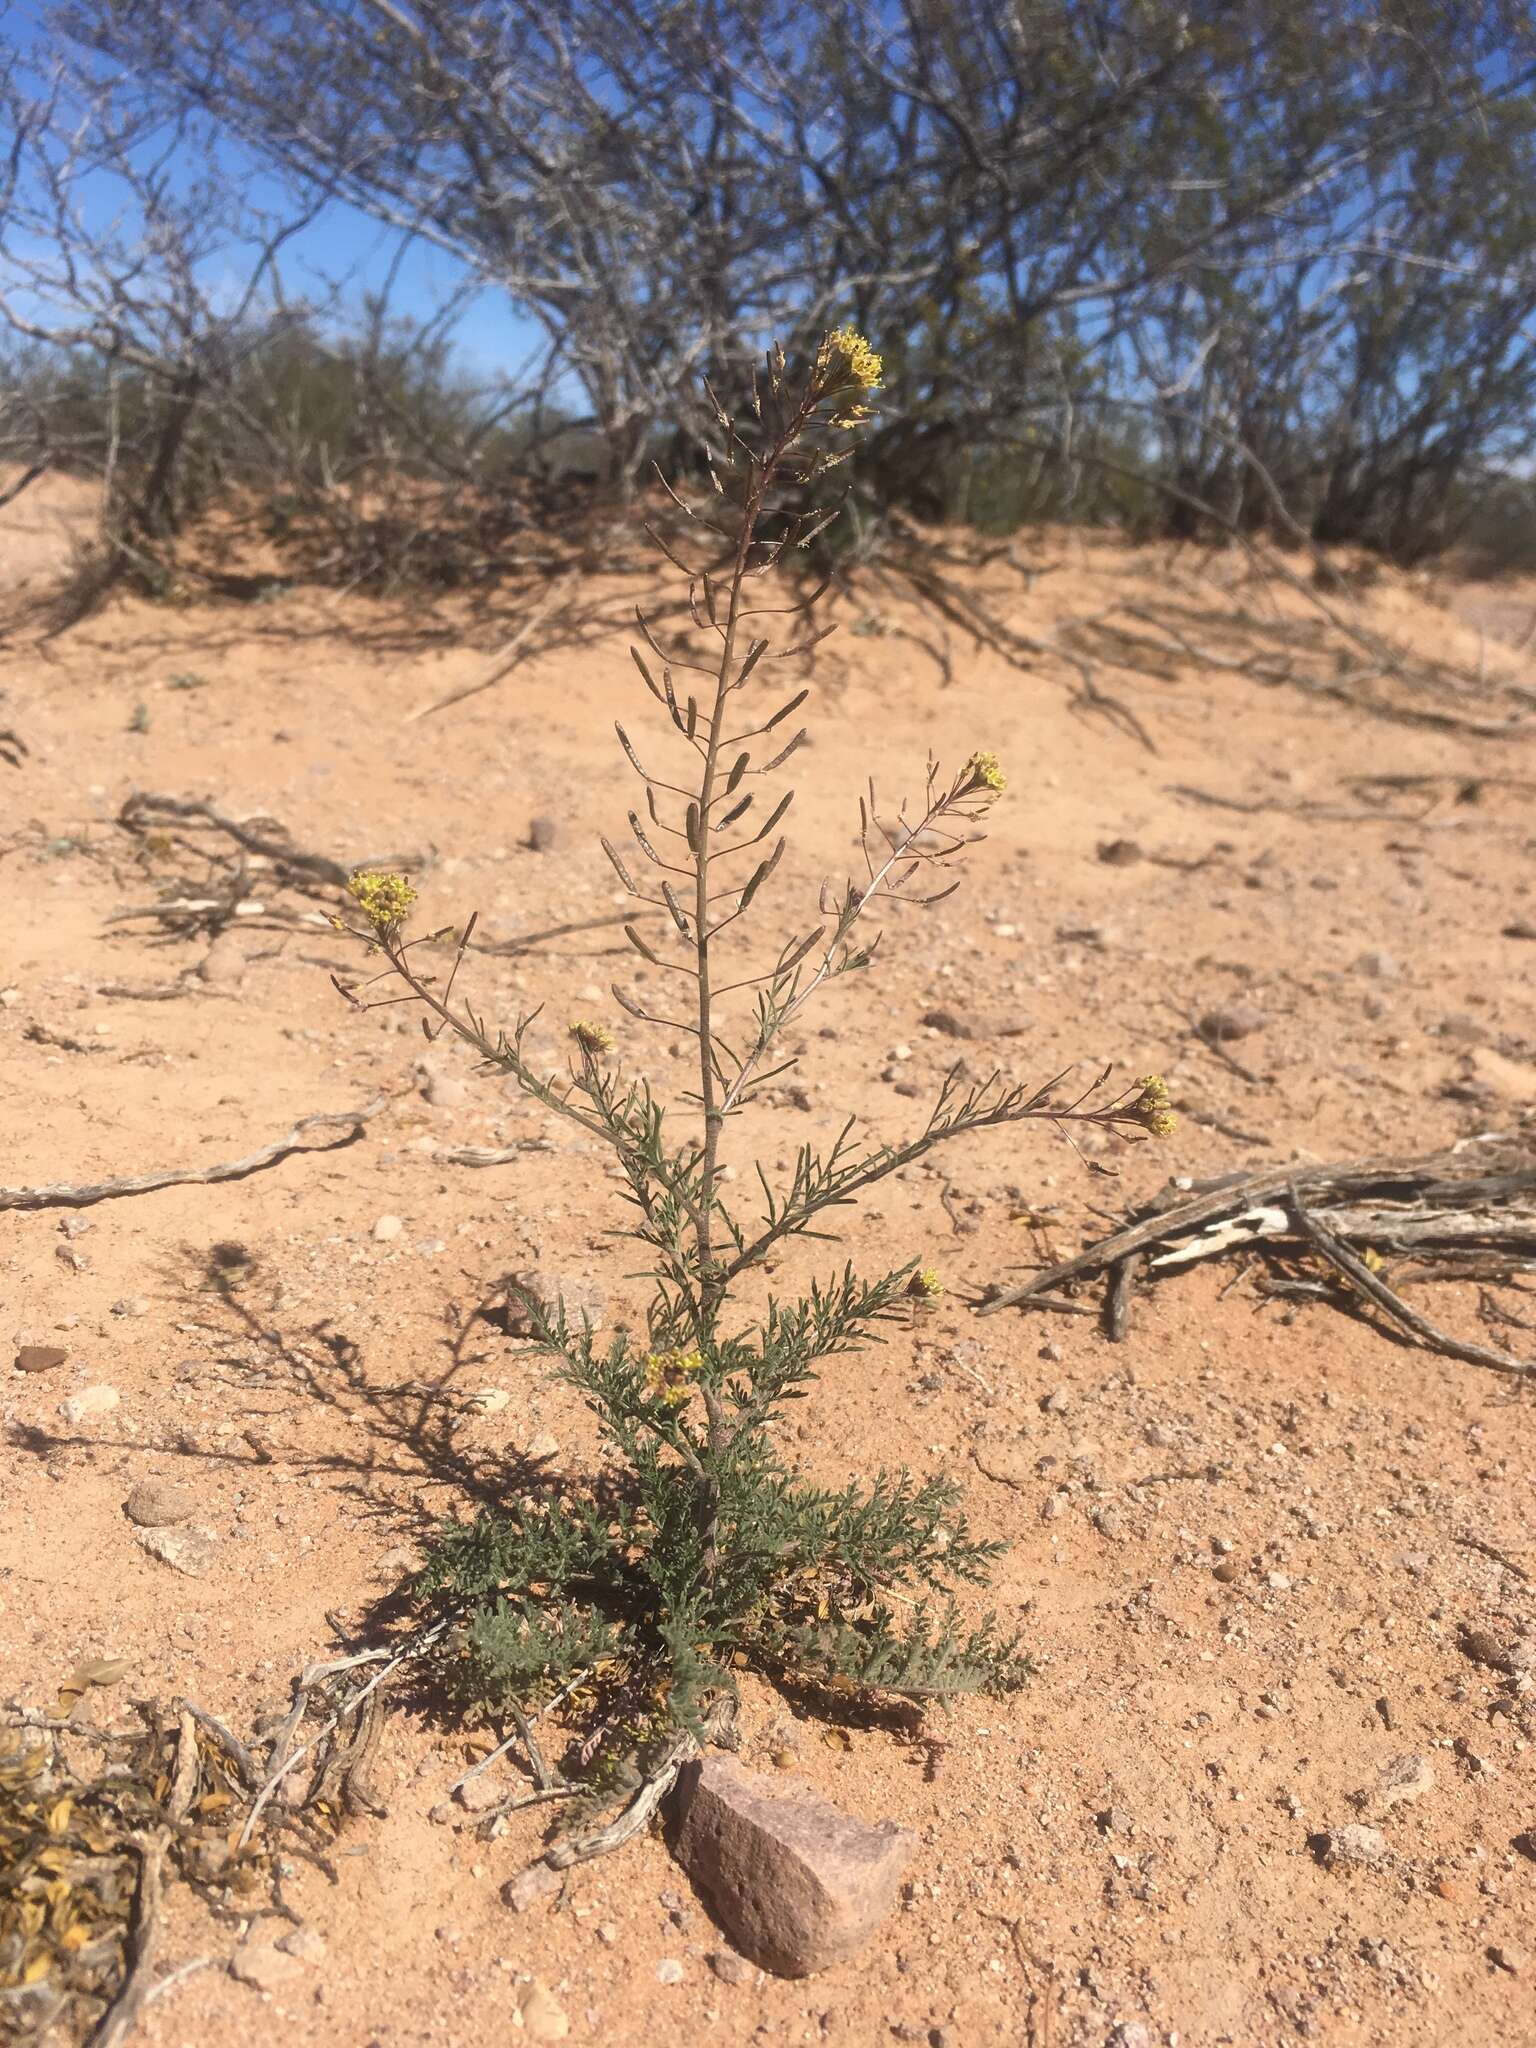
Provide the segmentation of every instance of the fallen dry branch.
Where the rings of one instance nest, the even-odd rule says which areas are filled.
[[[0,1210],[36,1211],[51,1208],[83,1208],[100,1202],[181,1185],[204,1185],[239,1180],[301,1151],[329,1151],[353,1143],[389,1098],[381,1095],[359,1108],[348,1112],[316,1114],[300,1119],[284,1137],[241,1159],[205,1168],[174,1169],[87,1185],[56,1184],[33,1188],[0,1187]],[[336,1134],[316,1145],[306,1142],[312,1134],[325,1131]]]
[[[1310,1167],[1278,1166],[1163,1191],[1122,1227],[1066,1261],[994,1296],[979,1307],[985,1316],[1009,1306],[1055,1306],[1059,1290],[1100,1274],[1109,1276],[1106,1309],[1111,1336],[1124,1336],[1136,1280],[1160,1277],[1198,1261],[1239,1251],[1315,1255],[1341,1277],[1355,1300],[1365,1299],[1424,1347],[1495,1370],[1523,1375],[1536,1373],[1536,1364],[1447,1334],[1410,1306],[1378,1269],[1380,1260],[1399,1253],[1415,1260],[1415,1277],[1442,1259],[1462,1278],[1468,1254],[1495,1261],[1494,1278],[1536,1270],[1536,1152],[1529,1139],[1489,1137],[1422,1160],[1375,1159]]]
[[[394,853],[372,856],[346,864],[298,848],[280,822],[264,815],[242,821],[231,817],[207,800],[179,798],[158,793],[136,792],[127,799],[118,814],[118,825],[140,838],[164,829],[172,821],[204,823],[232,840],[238,847],[271,863],[281,878],[344,889],[358,866],[418,869],[425,865],[425,855]]]
[[[1292,1188],[1290,1205],[1292,1216],[1302,1235],[1356,1288],[1428,1348],[1461,1360],[1505,1372],[1523,1375],[1536,1374],[1536,1360],[1522,1361],[1443,1332],[1407,1304],[1371,1267],[1357,1257],[1315,1217],[1311,1215]],[[1536,1244],[1536,1228],[1531,1237]]]
[[[138,1839],[139,1872],[127,1958],[128,1970],[117,1996],[90,2037],[89,2048],[120,2048],[130,2037],[152,1988],[150,1974],[158,1943],[160,1906],[168,1835],[164,1831]]]

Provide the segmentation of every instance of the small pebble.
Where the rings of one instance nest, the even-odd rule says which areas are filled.
[[[306,1963],[318,1964],[324,1961],[327,1955],[327,1944],[318,1931],[308,1927],[301,1927],[292,1930],[278,1939],[275,1945],[277,1949]]]
[[[24,1345],[17,1350],[14,1360],[15,1369],[25,1374],[53,1370],[67,1362],[68,1354],[63,1347],[36,1345]]]
[[[1208,1011],[1199,1020],[1199,1033],[1212,1042],[1223,1043],[1244,1038],[1264,1028],[1267,1021],[1265,1014],[1252,1006],[1239,1004]]]
[[[138,1543],[152,1556],[185,1576],[203,1576],[214,1562],[216,1546],[214,1538],[208,1531],[194,1527],[179,1528],[149,1528],[138,1531]]]
[[[112,1303],[110,1312],[115,1316],[126,1318],[139,1318],[149,1313],[150,1303],[147,1297],[140,1295],[120,1298]]]
[[[570,2032],[569,2018],[548,1987],[535,1978],[524,1989],[519,2000],[519,2009],[524,2031],[535,2040],[564,2040]]]
[[[664,1958],[657,1965],[656,1971],[657,1981],[663,1984],[676,1984],[682,1982],[685,1974],[683,1963],[679,1960],[672,1958]]]
[[[124,1503],[125,1514],[139,1527],[151,1529],[171,1526],[189,1520],[196,1509],[196,1499],[190,1490],[171,1481],[151,1479],[141,1482],[132,1489]]]
[[[117,1388],[104,1384],[85,1387],[79,1394],[70,1397],[59,1405],[58,1413],[68,1423],[75,1426],[116,1409],[120,1405],[121,1397]]]
[[[753,1966],[743,1957],[730,1950],[714,1950],[707,1956],[708,1965],[716,1977],[729,1984],[740,1985],[750,1982],[753,1976]]]
[[[373,1227],[372,1235],[375,1242],[388,1242],[399,1236],[404,1228],[402,1219],[394,1215],[386,1214],[380,1216]]]
[[[1388,1759],[1379,1769],[1374,1783],[1355,1795],[1356,1802],[1363,1810],[1384,1815],[1398,1805],[1416,1800],[1431,1790],[1435,1782],[1434,1772],[1427,1759],[1419,1755],[1405,1754]]]
[[[564,1881],[560,1873],[541,1860],[530,1865],[502,1886],[500,1895],[503,1902],[512,1911],[520,1913],[530,1910],[533,1906],[558,1894]]]
[[[268,1994],[276,1992],[288,1986],[302,1975],[302,1966],[298,1959],[263,1941],[248,1940],[237,1948],[229,1963],[229,1974],[239,1981]]]
[[[1317,1852],[1327,1867],[1368,1867],[1379,1865],[1387,1855],[1387,1843],[1381,1832],[1374,1827],[1352,1822],[1315,1838]]]
[[[551,816],[539,815],[530,820],[528,839],[529,848],[537,852],[545,852],[555,850],[561,842],[563,834],[560,822]]]

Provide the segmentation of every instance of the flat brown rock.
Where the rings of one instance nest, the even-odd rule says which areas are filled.
[[[915,1837],[890,1821],[871,1826],[842,1812],[802,1782],[754,1775],[729,1757],[709,1757],[686,1765],[675,1792],[673,1850],[742,1954],[782,1976],[800,1977],[828,1967],[856,1951],[894,1906],[900,1877],[911,1856]]]

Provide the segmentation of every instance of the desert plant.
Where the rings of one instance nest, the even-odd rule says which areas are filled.
[[[522,1301],[538,1347],[585,1396],[622,1476],[614,1483],[517,1498],[438,1533],[416,1591],[458,1619],[448,1666],[464,1699],[527,1727],[528,1712],[560,1696],[573,1731],[580,1783],[553,1779],[529,1743],[542,1794],[627,1801],[618,1820],[551,1851],[562,1863],[613,1845],[641,1824],[682,1756],[729,1715],[736,1672],[748,1668],[804,1688],[892,1695],[921,1704],[1021,1683],[1027,1662],[991,1618],[962,1621],[954,1590],[984,1581],[1001,1546],[971,1531],[953,1478],[881,1472],[867,1484],[820,1488],[790,1472],[775,1443],[776,1425],[814,1386],[819,1361],[871,1342],[882,1320],[914,1311],[942,1289],[916,1260],[866,1280],[846,1264],[796,1299],[742,1304],[743,1287],[788,1240],[808,1235],[874,1183],[962,1133],[1025,1122],[1092,1123],[1159,1135],[1172,1126],[1161,1081],[1062,1093],[1066,1075],[1038,1088],[951,1073],[926,1121],[905,1144],[863,1144],[850,1118],[827,1151],[803,1145],[784,1187],[758,1167],[762,1212],[752,1221],[727,1202],[723,1154],[733,1117],[789,1064],[784,1035],[832,980],[868,967],[877,945],[868,923],[882,906],[935,901],[953,886],[935,886],[1005,784],[994,754],[978,750],[952,775],[931,762],[915,812],[882,817],[872,788],[860,806],[865,874],[821,895],[820,921],[792,933],[759,966],[727,962],[786,850],[778,829],[794,797],[771,783],[805,736],[782,737],[806,690],[779,702],[766,677],[821,636],[802,623],[776,657],[756,621],[806,606],[753,602],[766,574],[829,517],[824,481],[850,454],[881,364],[862,337],[841,329],[792,372],[779,351],[769,356],[745,423],[714,407],[713,499],[686,510],[717,565],[694,565],[659,543],[690,581],[694,622],[713,654],[665,646],[643,617],[635,664],[689,768],[652,770],[621,726],[618,736],[645,794],[628,821],[639,856],[602,844],[626,889],[667,918],[667,943],[627,926],[629,942],[656,977],[686,993],[674,1017],[615,985],[614,999],[632,1020],[690,1034],[697,1047],[697,1090],[683,1099],[684,1137],[646,1079],[626,1075],[604,1023],[573,1021],[568,1072],[541,1074],[524,1051],[530,1017],[493,1031],[454,992],[470,932],[442,980],[406,932],[414,892],[402,875],[359,871],[350,888],[389,993],[348,986],[354,1002],[410,999],[538,1101],[613,1148],[650,1280],[643,1339],[622,1328],[608,1343],[533,1292]],[[705,676],[697,695],[678,678]]]

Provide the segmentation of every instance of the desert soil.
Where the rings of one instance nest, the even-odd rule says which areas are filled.
[[[967,1142],[888,1182],[846,1225],[846,1253],[868,1268],[913,1255],[944,1273],[944,1302],[876,1350],[832,1361],[791,1452],[829,1484],[895,1464],[962,1475],[976,1523],[1009,1543],[994,1598],[1039,1665],[1019,1697],[968,1701],[931,1725],[937,1751],[870,1724],[831,1728],[756,1684],[743,1697],[744,1761],[792,1771],[859,1816],[898,1819],[918,1838],[906,1898],[858,1960],[807,1981],[721,1982],[707,1961],[723,1940],[657,1838],[577,1873],[562,1911],[512,1915],[497,1890],[539,1846],[534,1815],[483,1842],[472,1818],[431,1819],[475,1748],[419,1701],[390,1713],[377,1773],[388,1814],[348,1824],[333,1884],[303,1870],[289,1892],[326,1951],[271,1994],[227,1974],[237,1932],[173,1898],[163,1967],[203,1958],[144,2013],[145,2048],[269,2042],[447,2048],[533,2037],[518,2008],[536,1977],[587,2042],[1341,2044],[1536,2041],[1536,1866],[1531,1703],[1460,1647],[1460,1630],[1536,1627],[1536,1426],[1518,1382],[1393,1340],[1326,1302],[1268,1303],[1221,1261],[1158,1283],[1117,1345],[1090,1315],[974,1312],[981,1290],[1069,1252],[1165,1182],[1275,1162],[1428,1152],[1482,1131],[1533,1132],[1536,964],[1536,840],[1531,742],[1426,730],[1192,662],[1102,676],[1156,744],[1071,703],[1075,678],[1048,658],[1022,669],[954,634],[951,682],[901,629],[932,630],[886,595],[849,601],[814,673],[813,743],[796,761],[798,838],[767,899],[765,937],[810,913],[819,877],[852,870],[858,792],[873,776],[884,807],[919,787],[925,758],[996,749],[1011,784],[955,898],[891,918],[872,975],[839,983],[805,1027],[799,1079],[735,1132],[741,1187],[856,1114],[881,1137],[909,1130],[955,1055],[1021,1078],[1163,1071],[1182,1123],[1166,1144],[1069,1147],[1043,1125]],[[0,1696],[43,1705],[82,1658],[126,1657],[132,1674],[86,1708],[106,1724],[133,1698],[189,1698],[244,1729],[409,1570],[432,1523],[495,1489],[502,1459],[542,1437],[556,1475],[590,1460],[586,1417],[479,1309],[508,1270],[535,1265],[603,1291],[612,1322],[640,1298],[608,1233],[623,1213],[605,1158],[392,1008],[358,1014],[331,987],[359,961],[304,897],[273,893],[213,944],[117,917],[202,871],[172,840],[140,847],[114,820],[134,790],[203,797],[339,860],[420,851],[423,930],[475,911],[494,940],[616,916],[620,898],[595,836],[623,837],[636,786],[611,729],[652,730],[622,621],[643,585],[618,579],[589,589],[590,629],[453,710],[409,724],[409,712],[477,676],[518,615],[272,587],[262,603],[119,603],[50,642],[18,628],[0,655],[0,720],[29,750],[0,773],[0,1182],[73,1183],[240,1158],[309,1116],[387,1098],[358,1140],[225,1183],[0,1219],[5,1470],[0,1538]],[[568,1016],[600,1015],[661,1090],[687,1085],[681,1046],[626,1019],[605,991],[631,959],[608,924],[468,964],[473,997],[497,1018],[544,1004],[530,1043],[556,1061]],[[1242,564],[1041,534],[1021,550],[1043,573],[988,572],[996,606],[1026,633],[1183,579],[1217,609]],[[1360,600],[1374,624],[1417,650],[1477,665],[1476,594],[1387,575]],[[1387,1852],[1374,1867],[1325,1868],[1313,1838],[1363,1818],[1352,1797],[1404,1754],[1427,1761],[1433,1785],[1380,1821]],[[142,1548],[123,1501],[147,1477],[190,1487],[214,1561],[188,1577]],[[78,506],[52,484],[11,508],[0,544],[14,592],[55,572]],[[1418,1297],[1451,1329],[1536,1354],[1536,1303],[1505,1293],[1528,1327],[1485,1327],[1475,1288],[1442,1284]],[[1259,1014],[1227,1065],[1193,1038],[1190,1019],[1241,1005]],[[444,1147],[528,1147],[489,1170],[444,1161]],[[811,1245],[778,1268],[781,1291],[842,1252]],[[9,1371],[21,1343],[65,1347],[56,1370]],[[121,1400],[75,1424],[60,1411],[93,1385]],[[1372,803],[1353,776],[1433,778]],[[1490,639],[1486,660],[1530,681],[1523,654]],[[921,1020],[940,1008],[975,1034],[958,1042]]]

